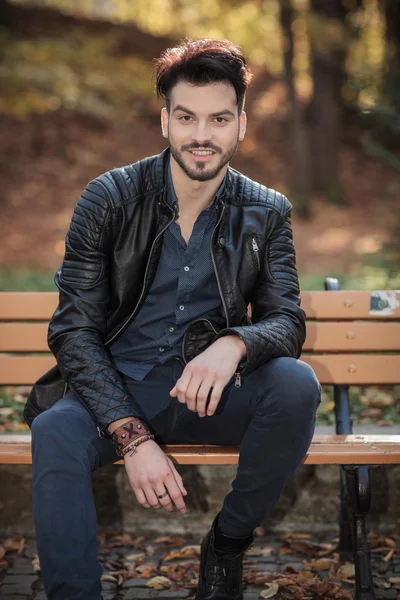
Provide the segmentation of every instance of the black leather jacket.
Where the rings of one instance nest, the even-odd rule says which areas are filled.
[[[166,170],[170,154],[167,149],[161,154],[106,173],[89,183],[77,204],[66,239],[66,251],[63,263],[55,278],[60,294],[59,305],[50,322],[48,338],[49,346],[57,360],[58,367],[45,375],[33,391],[25,410],[25,418],[30,424],[37,413],[48,407],[60,397],[60,387],[52,388],[52,381],[64,382],[80,397],[95,418],[101,431],[116,419],[140,413],[111,362],[107,347],[125,330],[142,306],[155,274],[161,252],[163,233],[175,217],[166,199]],[[218,332],[208,320],[198,320],[189,326],[184,338],[183,355],[188,362],[217,338],[232,333],[241,337],[247,347],[247,355],[240,368],[244,376],[276,356],[299,357],[305,337],[304,313],[299,306],[300,297],[290,219],[291,205],[283,195],[254,182],[231,168],[221,202],[219,222],[213,232],[211,251],[227,326]],[[46,387],[53,390],[51,402],[46,396]],[[252,308],[252,322],[247,315],[249,303]]]

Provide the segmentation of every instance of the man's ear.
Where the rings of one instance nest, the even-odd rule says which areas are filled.
[[[162,134],[164,138],[168,138],[168,122],[169,118],[167,109],[164,106],[161,111],[161,122]]]
[[[239,141],[243,140],[245,136],[247,124],[247,117],[246,112],[242,111],[239,118]]]

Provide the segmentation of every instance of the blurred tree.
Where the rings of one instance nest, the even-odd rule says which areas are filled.
[[[313,186],[315,190],[324,192],[331,201],[343,202],[343,195],[339,172],[339,154],[343,133],[342,123],[343,107],[341,92],[344,76],[344,70],[346,51],[346,35],[343,21],[347,10],[340,0],[311,0],[310,28],[311,58],[313,85],[313,96],[311,108],[312,122],[312,138]]]
[[[384,0],[384,7],[386,22],[386,56],[384,74],[384,93],[388,102],[393,106],[400,115],[400,2],[397,0]]]
[[[307,121],[307,106],[297,94],[294,67],[294,48],[293,25],[295,14],[291,0],[281,0],[281,23],[284,39],[284,57],[285,75],[287,83],[289,100],[291,107],[290,130],[292,175],[291,180],[291,194],[296,212],[303,217],[309,217],[311,213],[310,203],[311,201],[312,185],[311,172],[312,174],[309,132]]]

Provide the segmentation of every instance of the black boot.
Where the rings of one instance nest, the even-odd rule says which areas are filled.
[[[242,579],[243,567],[242,563],[244,553],[249,549],[253,542],[255,536],[251,536],[239,540],[235,540],[236,549],[234,548],[227,550],[228,543],[223,551],[216,549],[215,544],[217,516],[213,523],[210,531],[202,541],[201,548],[199,582],[195,598],[198,600],[243,600]]]

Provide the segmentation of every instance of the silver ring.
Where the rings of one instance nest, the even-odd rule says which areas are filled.
[[[158,498],[161,499],[162,499],[168,495],[168,493],[166,490],[162,495],[158,495]]]

